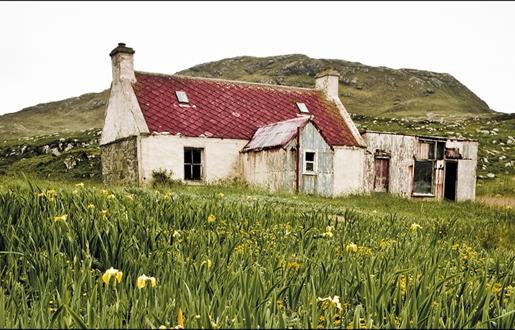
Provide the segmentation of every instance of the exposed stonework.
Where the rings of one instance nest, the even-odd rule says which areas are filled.
[[[102,174],[104,183],[108,184],[137,185],[139,180],[138,169],[137,144],[137,137],[130,137],[116,142],[101,146]]]

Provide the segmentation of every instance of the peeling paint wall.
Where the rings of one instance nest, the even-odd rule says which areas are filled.
[[[333,161],[334,153],[313,124],[309,123],[301,129],[300,138],[300,178],[300,184],[299,188],[300,192],[311,194],[318,194],[324,196],[333,196],[333,186],[334,172]],[[304,167],[304,151],[316,151],[317,164],[315,174],[306,174]]]
[[[339,195],[354,194],[366,192],[366,190],[364,186],[365,154],[366,149],[362,148],[348,147],[334,147],[334,170],[333,195]]]
[[[374,154],[377,149],[390,153],[389,186],[389,192],[407,197],[411,197],[412,187],[413,183],[414,157],[422,153],[421,148],[418,147],[419,137],[406,135],[369,132],[363,134],[368,146],[367,151],[365,170],[365,188],[368,191],[373,191],[374,178],[375,174],[374,163]],[[462,156],[463,159],[458,159],[456,193],[456,201],[472,200],[475,198],[477,157],[478,143],[474,141],[458,140],[449,139],[445,141],[445,148],[456,148]],[[433,179],[433,186],[434,196],[430,199],[442,200],[444,195],[445,175],[445,164],[446,160],[435,160],[435,167]],[[429,138],[419,138],[424,140],[432,140]]]
[[[101,158],[103,182],[106,184],[118,184],[137,185],[139,179],[137,141],[137,137],[131,137],[116,142],[101,146]]]
[[[203,168],[203,182],[211,183],[218,180],[236,177],[239,175],[239,152],[248,141],[244,140],[194,137],[184,137],[168,135],[149,135],[151,136],[141,137],[140,148],[140,182],[144,184],[150,182],[152,178],[152,170],[163,169],[171,170],[173,174],[173,179],[184,180],[184,147],[203,148],[202,160]]]
[[[382,150],[390,154],[389,177],[389,181],[388,192],[406,197],[411,196],[413,175],[413,158],[417,151],[417,138],[413,136],[386,134],[370,133],[368,132],[363,135],[367,144],[367,151],[365,165],[365,172],[364,189],[369,192],[373,191],[374,185],[375,167],[374,169],[375,154],[376,150]]]
[[[284,148],[277,148],[259,151],[251,151],[240,154],[241,160],[241,170],[242,176],[249,184],[269,189],[273,191],[278,191],[295,192],[296,186],[296,158],[297,156],[295,139]]]
[[[118,53],[112,57],[112,73],[113,77],[108,104],[105,114],[104,124],[100,141],[100,145],[106,144],[117,140],[131,136],[136,136],[142,133],[148,133],[149,131],[140,108],[135,94],[132,85],[135,80],[132,54]]]

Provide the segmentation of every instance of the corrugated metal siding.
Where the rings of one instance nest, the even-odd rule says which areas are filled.
[[[309,117],[301,117],[279,122],[258,128],[249,143],[244,147],[243,151],[258,150],[286,145],[291,139],[297,135],[297,129],[305,124],[309,119]]]
[[[301,130],[300,142],[301,146],[300,177],[300,185],[299,189],[303,192],[313,194],[319,194],[323,196],[329,196],[333,194],[333,182],[334,178],[333,159],[334,154],[333,151],[323,138],[313,124],[309,123]],[[311,150],[316,151],[317,157],[317,168],[316,175],[311,175],[303,174],[304,168],[303,155],[306,150]]]
[[[269,149],[256,152],[252,151],[250,152],[240,153],[241,169],[242,176],[248,183],[275,191],[282,191],[295,192],[296,174],[295,175],[296,164],[296,140],[294,139],[284,148]]]
[[[375,174],[374,165],[374,157],[377,150],[381,150],[390,154],[389,177],[389,183],[388,192],[395,194],[399,194],[403,196],[411,196],[412,184],[413,158],[417,151],[417,139],[413,136],[409,136],[373,133],[365,133],[364,137],[367,143],[367,151],[365,171],[365,183],[367,191],[372,191],[373,187]]]
[[[471,200],[475,199],[476,173],[476,160],[458,160],[457,176],[456,199],[458,201]]]

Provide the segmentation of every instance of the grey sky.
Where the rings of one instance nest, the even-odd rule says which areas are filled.
[[[109,87],[111,77],[109,53],[120,41],[135,49],[135,66],[137,70],[167,73],[173,73],[198,64],[241,55],[264,56],[299,53],[316,58],[334,58],[360,62],[368,65],[418,69],[450,73],[472,90],[495,110],[505,112],[515,112],[515,13],[515,2],[412,2],[353,2],[107,2],[45,2],[1,2],[0,7],[0,93],[1,100],[0,114],[20,110],[25,107],[105,89]]]

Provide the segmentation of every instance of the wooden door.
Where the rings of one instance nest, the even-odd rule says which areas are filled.
[[[375,170],[374,187],[374,191],[379,192],[388,192],[389,172],[389,158],[375,158]]]

